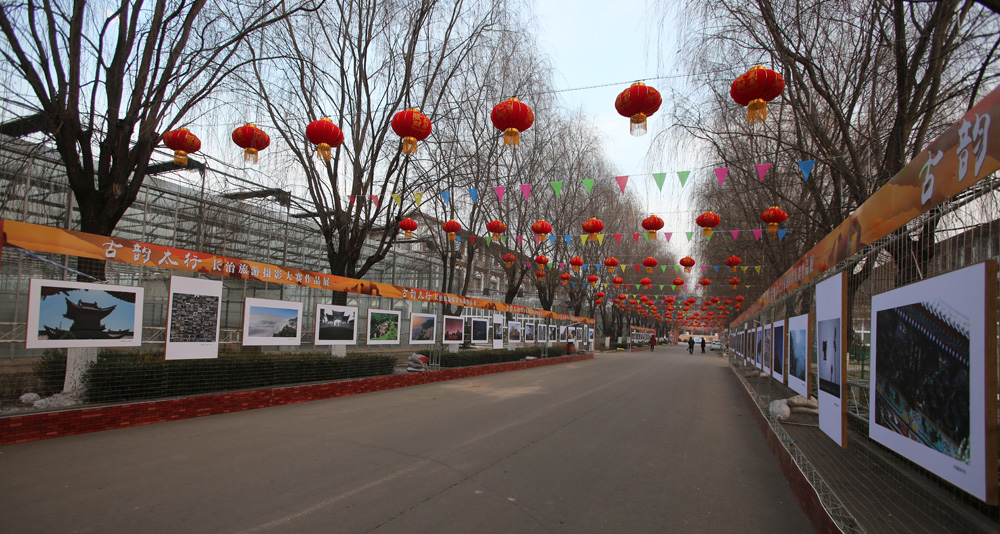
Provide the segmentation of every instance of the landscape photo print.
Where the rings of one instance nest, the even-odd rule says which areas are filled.
[[[314,339],[314,345],[320,346],[327,345],[356,345],[358,308],[351,306],[317,304],[316,311],[316,325]]]
[[[297,302],[255,298],[245,298],[243,333],[243,346],[280,346],[299,345],[301,342],[302,302]]]
[[[140,287],[122,286],[42,279],[29,279],[28,315],[25,334],[26,348],[128,347],[138,347],[141,343],[142,315],[144,290]]]

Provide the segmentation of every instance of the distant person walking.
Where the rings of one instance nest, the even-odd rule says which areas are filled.
[[[689,351],[690,354],[693,354],[695,343],[693,337],[689,337],[688,341]]]
[[[649,343],[651,348],[651,352],[655,349],[656,341],[657,341],[654,333],[650,338]]]
[[[701,353],[705,353],[706,343],[706,339],[703,337],[702,336],[700,344],[701,348]]]

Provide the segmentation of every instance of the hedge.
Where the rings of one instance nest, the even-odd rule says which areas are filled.
[[[331,381],[393,374],[396,361],[394,356],[368,354],[334,357],[327,353],[227,353],[216,359],[178,360],[165,361],[162,351],[138,353],[101,353],[84,375],[87,402],[106,403],[156,398],[175,397],[244,389],[256,389],[311,382]]]
[[[504,349],[474,350],[462,351],[458,353],[442,352],[441,357],[441,368],[452,368],[492,364],[512,362],[524,360],[527,356],[542,357],[542,347],[520,347],[513,350]],[[548,349],[548,357],[554,357],[563,356],[566,351],[564,346],[553,346]]]

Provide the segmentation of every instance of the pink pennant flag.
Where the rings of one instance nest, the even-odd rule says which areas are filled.
[[[356,196],[354,195],[349,195],[349,203],[351,206],[355,202]]]
[[[731,233],[734,240],[737,240],[740,230],[732,230]]]
[[[530,268],[531,264],[531,262],[529,261],[527,262],[526,263],[526,268]]]
[[[378,197],[374,195],[370,195],[371,202],[372,201],[375,205],[377,209],[379,206],[379,199]]]
[[[618,176],[614,178],[617,182],[620,188],[622,194],[624,194],[628,179],[628,176]]]
[[[668,244],[672,236],[672,232],[664,232],[665,237]]]
[[[495,186],[494,189],[498,197],[499,202],[503,203],[502,202],[505,191],[505,186]]]
[[[759,180],[762,182],[767,172],[771,166],[771,164],[759,164],[755,166],[759,176]]]
[[[561,270],[565,269],[565,264],[563,263],[559,263],[559,269]]]
[[[524,236],[518,235],[515,238],[519,246],[522,242],[522,237]]]
[[[724,166],[723,168],[716,168],[715,173],[720,186],[722,185],[727,175],[729,168]]]
[[[531,184],[521,184],[520,187],[521,190],[526,201],[529,199],[532,186]]]
[[[638,233],[633,233],[632,235],[634,239],[636,242],[637,243],[639,242],[639,238],[640,234]]]
[[[620,242],[623,236],[623,234],[614,234],[614,236],[616,240],[616,244],[620,244]]]
[[[754,236],[755,241],[759,241],[760,238],[763,232],[763,230],[752,230],[752,232]]]
[[[707,266],[702,265],[701,268],[703,272],[707,269]]]

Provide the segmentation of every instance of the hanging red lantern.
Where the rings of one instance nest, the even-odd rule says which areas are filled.
[[[409,218],[406,218],[399,222],[399,228],[405,232],[405,238],[411,238],[413,232],[418,228],[418,224],[413,220]]]
[[[713,228],[719,225],[721,221],[720,217],[709,210],[708,212],[704,213],[697,217],[696,222],[698,226],[702,227],[703,231],[703,236],[707,238],[711,237],[713,232]]]
[[[738,296],[734,298],[737,303],[741,303],[744,302],[745,298],[742,296]]]
[[[740,76],[732,83],[730,94],[734,101],[742,106],[746,106],[748,111],[747,116],[748,124],[763,122],[767,117],[767,103],[781,94],[785,86],[783,78],[779,73],[761,66],[756,66]]]
[[[639,300],[644,303],[648,302],[649,298],[645,295],[641,295]]]
[[[592,217],[582,224],[583,231],[589,234],[588,238],[588,242],[597,241],[597,236],[604,228],[604,222]]]
[[[163,142],[169,149],[174,150],[174,164],[181,166],[187,166],[188,160],[187,155],[200,151],[201,145],[200,140],[186,128],[181,128],[164,133],[163,137]]]
[[[710,300],[711,303],[716,304],[721,300],[717,297],[712,297]]]
[[[549,223],[542,219],[533,224],[531,227],[532,232],[535,233],[539,242],[546,239],[547,235],[552,232],[552,227]]]
[[[489,222],[486,226],[488,231],[492,234],[492,239],[495,240],[499,239],[499,234],[506,232],[507,226],[502,222],[498,220],[494,220]]]
[[[652,283],[652,280],[649,278],[644,277],[640,280],[640,284],[646,289],[650,289],[649,288]]]
[[[402,145],[402,153],[409,155],[416,153],[418,141],[426,139],[430,134],[432,130],[432,126],[431,121],[416,108],[406,110],[396,113],[393,118],[391,124],[393,131],[399,136],[403,138]]]
[[[660,109],[662,102],[661,94],[655,89],[640,82],[636,82],[617,96],[615,103],[615,108],[619,114],[630,119],[630,133],[634,136],[640,136],[646,134],[646,119]]]
[[[728,280],[728,282],[732,289],[737,289],[741,282],[742,281],[738,278],[734,277]]]
[[[604,292],[600,291],[595,294],[595,298],[599,299],[603,299],[606,296]]]
[[[656,232],[664,227],[664,221],[656,215],[652,215],[643,220],[641,224],[644,229],[647,230],[649,239],[656,239]]]
[[[569,273],[561,273],[560,276],[562,283],[563,286],[567,285],[567,284],[572,277]]]
[[[516,256],[511,253],[507,253],[502,256],[502,258],[505,263],[507,268],[511,268],[513,265],[514,261],[516,261]]]
[[[545,273],[544,269],[541,269],[537,270],[535,274],[536,274],[537,280],[538,282],[542,282],[544,279]]]
[[[646,268],[647,273],[652,273],[654,267],[658,266],[658,261],[654,258],[650,257],[646,257],[642,262],[642,263]]]
[[[340,146],[344,140],[344,136],[341,130],[328,118],[323,118],[312,122],[306,127],[306,136],[309,141],[317,146],[317,154],[325,161],[330,161],[332,157],[332,149]]]
[[[604,265],[608,268],[608,272],[614,272],[615,267],[619,265],[619,260],[613,257],[609,257],[604,261]]]
[[[732,301],[729,299],[727,299],[723,301],[724,306],[725,305],[728,306],[732,304]]]
[[[543,267],[547,264],[549,263],[549,258],[543,255],[540,255],[535,258],[535,262],[540,266],[538,267]]]
[[[442,225],[442,229],[448,234],[448,241],[455,241],[457,232],[461,231],[461,225],[457,222],[453,220],[449,220]]]
[[[531,127],[534,120],[534,115],[531,108],[516,98],[511,98],[496,105],[491,112],[491,121],[496,128],[504,132],[504,146],[510,145],[519,146],[519,133],[525,131]]]
[[[696,263],[694,259],[690,257],[683,257],[679,262],[684,268],[684,273],[690,273],[691,269]]]
[[[741,262],[741,258],[737,256],[733,255],[724,260],[724,264],[730,267],[730,272],[735,272],[737,267]]]
[[[244,158],[246,162],[255,163],[258,161],[258,155],[259,151],[266,149],[270,143],[269,136],[263,131],[257,128],[254,124],[249,123],[244,126],[235,129],[232,133],[232,139],[234,143],[244,149]]]
[[[577,256],[570,259],[570,264],[573,268],[574,271],[579,272],[580,267],[584,265],[584,260]]]
[[[706,278],[704,278],[699,281],[700,286],[701,285],[706,289],[711,285],[712,281]]]
[[[617,276],[612,279],[615,288],[617,289],[621,286],[620,285],[624,283],[624,279],[619,276]]]
[[[788,216],[787,213],[776,206],[773,206],[762,213],[761,218],[762,221],[768,223],[768,233],[772,235],[776,234],[779,225],[786,220]]]
[[[599,277],[595,275],[590,275],[587,280],[591,285],[592,287],[596,287],[597,284],[599,280]],[[597,293],[599,294],[598,298],[600,298],[604,296],[602,292]]]

